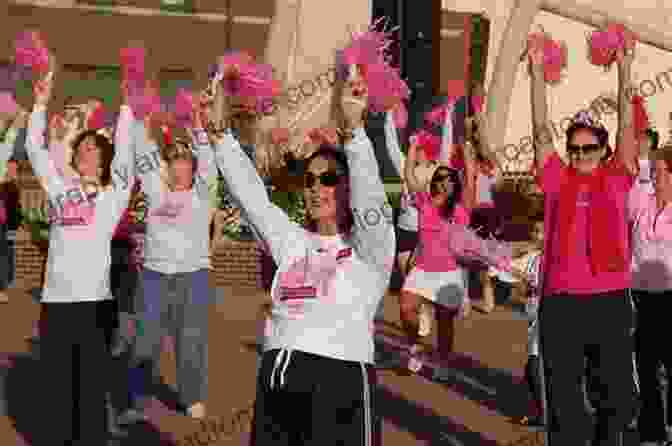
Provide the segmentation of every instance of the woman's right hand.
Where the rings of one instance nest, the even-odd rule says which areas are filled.
[[[540,37],[534,36],[528,39],[528,43],[527,52],[530,63],[533,67],[538,67],[544,64],[544,45],[543,41]]]
[[[33,88],[35,104],[41,106],[48,106],[52,96],[52,89],[53,83],[52,76],[47,76],[46,78],[40,79],[34,82]]]

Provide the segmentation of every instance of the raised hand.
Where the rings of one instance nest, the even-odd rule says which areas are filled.
[[[527,38],[527,55],[532,65],[537,66],[543,65],[544,61],[544,41],[542,36],[533,35]]]
[[[368,105],[367,100],[368,94],[365,82],[358,68],[354,65],[350,65],[347,79],[344,86],[340,105],[346,122],[346,126],[350,129],[360,128],[363,124],[364,118],[364,113]]]
[[[35,104],[47,107],[52,97],[53,80],[51,76],[48,76],[42,79],[39,79],[34,82],[33,89]]]

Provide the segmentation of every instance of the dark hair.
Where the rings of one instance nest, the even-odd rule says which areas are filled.
[[[447,219],[452,219],[456,205],[461,201],[463,192],[463,186],[460,174],[458,170],[444,166],[440,166],[434,173],[430,185],[430,192],[433,196],[435,194],[434,189],[435,188],[434,184],[437,178],[437,175],[441,172],[446,172],[450,180],[454,186],[454,192],[448,199],[442,209],[442,216]]]
[[[659,133],[655,130],[651,128],[648,128],[645,132],[648,138],[650,139],[651,143],[651,150],[657,150],[659,146]]]
[[[570,146],[570,142],[576,132],[580,130],[589,130],[596,138],[600,147],[607,147],[607,152],[602,159],[604,161],[609,159],[613,155],[613,151],[608,142],[609,138],[609,133],[607,129],[598,127],[594,127],[582,122],[573,122],[566,131],[566,147]]]
[[[306,158],[304,164],[306,173],[312,161],[317,158],[320,157],[330,160],[335,160],[343,170],[344,174],[348,177],[350,172],[347,157],[343,151],[339,147],[327,144],[323,144],[314,152],[310,156]],[[350,231],[354,225],[354,216],[351,210],[348,209],[347,221],[342,229],[346,232]],[[308,216],[307,217],[305,227],[312,232],[316,232],[317,228],[317,222]]]
[[[95,144],[100,150],[100,158],[102,171],[100,179],[101,185],[106,186],[110,184],[112,179],[111,165],[114,157],[115,151],[114,145],[112,143],[107,137],[101,134],[96,130],[84,130],[77,136],[72,145],[73,149],[73,154],[71,162],[71,167],[77,171],[77,161],[79,154],[79,149],[82,142],[86,139],[90,137],[94,138]]]

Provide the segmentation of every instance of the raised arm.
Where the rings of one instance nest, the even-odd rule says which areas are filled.
[[[351,137],[345,145],[344,150],[348,161],[350,180],[350,202],[355,221],[352,233],[356,249],[361,258],[382,273],[390,273],[394,262],[395,239],[392,209],[389,205],[372,144],[364,130],[363,117],[368,104],[365,97],[366,85],[360,73],[355,66],[350,66],[347,81],[342,90],[338,105],[347,128],[352,130]],[[407,163],[414,163],[414,159],[409,159]]]
[[[59,173],[55,164],[51,157],[46,145],[47,115],[47,106],[51,98],[52,84],[52,80],[48,78],[35,81],[34,90],[35,102],[32,113],[29,118],[26,142],[26,149],[29,160],[35,175],[40,178],[42,184],[46,191],[50,201],[58,202],[60,198],[64,198],[65,186],[62,176]]]
[[[529,68],[530,78],[532,118],[532,125],[534,138],[535,164],[537,175],[541,175],[547,156],[555,150],[551,131],[549,125],[546,84],[544,79],[543,56],[543,48],[531,46],[529,49]]]
[[[462,202],[466,209],[471,210],[476,207],[477,201],[477,188],[478,170],[475,149],[472,143],[467,140],[464,145],[464,154],[465,166],[464,183],[463,187],[464,189]]]
[[[625,51],[620,50],[617,56],[618,72],[618,129],[616,137],[616,159],[620,161],[627,169],[631,175],[637,175],[638,171],[638,156],[639,148],[633,122],[632,91],[631,83],[632,83],[631,67],[634,56],[634,48],[630,48]]]
[[[404,166],[405,160],[404,154],[401,151],[396,127],[393,115],[391,112],[386,112],[386,120],[384,129],[386,145],[389,157],[397,173],[397,175],[403,178],[404,174],[401,167]]]
[[[405,163],[404,170],[404,178],[408,191],[411,193],[421,192],[425,190],[425,186],[417,177],[415,168],[417,164],[418,154],[418,146],[414,139],[412,140],[408,150],[408,156]]]
[[[133,115],[129,105],[122,105],[121,107],[114,138],[115,154],[111,165],[113,182],[118,199],[119,204],[122,208],[126,208],[129,202],[135,179],[135,154],[133,148],[132,130],[133,124]]]
[[[251,161],[231,132],[228,130],[215,141],[215,156],[216,166],[222,174],[232,195],[240,205],[245,214],[246,218],[252,225],[254,229],[269,245],[275,262],[279,265],[285,259],[291,247],[296,244],[302,230],[299,226],[291,222],[288,216],[285,212],[270,201],[264,184]]]

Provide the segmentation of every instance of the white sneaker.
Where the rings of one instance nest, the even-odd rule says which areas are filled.
[[[427,304],[421,304],[418,311],[418,336],[423,337],[429,336],[431,333],[434,316],[434,310],[432,306]]]

